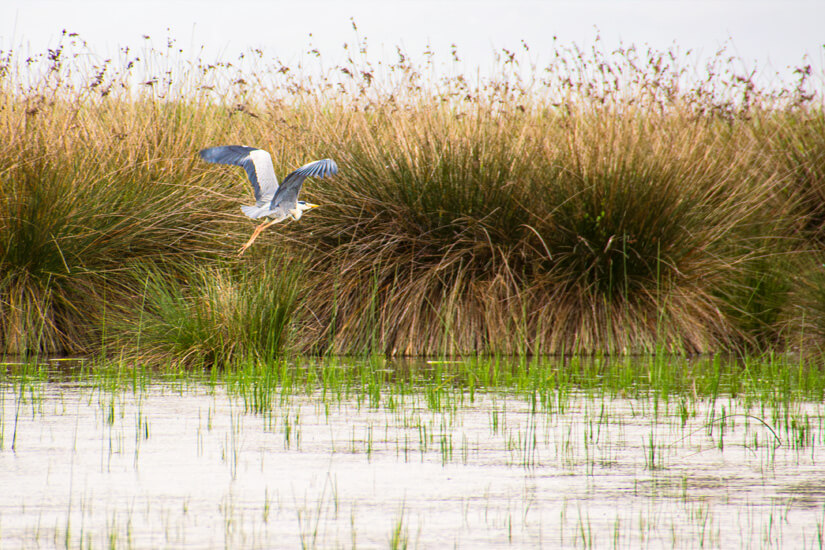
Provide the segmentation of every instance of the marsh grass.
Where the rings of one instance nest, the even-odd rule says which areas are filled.
[[[748,140],[745,129],[696,125],[681,114],[651,118],[641,111],[571,117],[479,112],[457,114],[446,107],[408,113],[377,111],[368,117],[344,113],[334,119],[348,132],[325,131],[349,145],[339,155],[351,173],[323,191],[331,204],[309,232],[291,233],[302,245],[320,251],[316,272],[337,274],[335,284],[319,285],[316,311],[324,313],[328,341],[336,352],[357,352],[370,347],[392,354],[492,352],[640,352],[662,348],[689,353],[723,348],[753,338],[746,325],[735,326],[723,311],[726,303],[721,291],[727,281],[745,279],[750,256],[770,254],[759,243],[759,218],[767,213],[775,179],[743,143]],[[770,237],[780,228],[769,226]]]
[[[0,169],[5,199],[0,207],[0,279],[2,318],[1,338],[6,353],[46,352],[88,352],[99,347],[107,307],[119,307],[129,298],[124,286],[129,276],[129,264],[138,260],[176,262],[220,256],[223,248],[216,228],[221,218],[209,212],[219,200],[204,194],[186,174],[173,171],[177,158],[161,158],[163,149],[149,153],[144,145],[122,144],[114,150],[106,150],[119,139],[111,135],[106,142],[78,126],[69,140],[60,124],[86,115],[81,108],[56,102],[51,113],[27,114],[16,104],[9,104],[9,120],[17,114],[26,119],[22,133],[11,132]]]
[[[400,412],[413,405],[448,417],[469,406],[481,395],[515,399],[527,403],[531,412],[566,413],[571,401],[583,397],[597,401],[627,398],[645,400],[688,418],[694,416],[697,403],[738,399],[743,409],[779,428],[787,429],[795,422],[794,413],[800,402],[820,402],[825,396],[825,379],[817,362],[770,356],[739,361],[734,358],[710,357],[690,359],[671,356],[606,358],[580,358],[575,356],[567,359],[538,359],[525,363],[506,358],[472,358],[441,365],[418,361],[365,360],[361,358],[325,360],[278,361],[267,364],[252,361],[241,363],[238,368],[219,373],[217,380],[225,385],[230,393],[241,398],[246,410],[267,417],[278,407],[286,407],[297,396],[312,395],[328,409],[344,402],[355,402],[359,407]],[[720,420],[714,416],[707,421],[714,424]]]
[[[157,363],[165,357],[172,357],[188,365],[208,366],[213,365],[223,366],[242,359],[268,361],[282,352],[288,340],[292,318],[299,305],[301,266],[294,261],[266,259],[255,265],[251,272],[246,266],[206,267],[194,265],[175,276],[155,265],[147,265],[136,271],[135,288],[143,287],[140,299],[141,309],[136,326],[131,325],[135,320],[133,315],[123,315],[122,333],[136,340],[127,346],[121,341],[120,346],[135,350],[137,359]]]
[[[822,105],[809,70],[781,88],[762,88],[721,53],[704,67],[706,79],[692,75],[689,54],[622,48],[609,53],[562,46],[546,67],[529,66],[530,51],[502,52],[497,72],[474,80],[453,71],[438,79],[430,55],[419,65],[399,48],[397,59],[375,64],[360,36],[348,47],[346,62],[316,74],[304,61],[292,68],[255,50],[234,61],[185,60],[175,42],[99,61],[76,36],[65,35],[58,48],[24,60],[15,51],[0,54],[0,179],[0,341],[6,353],[118,352],[162,362],[213,363],[269,357],[283,350],[288,333],[294,349],[312,353],[452,354],[691,353],[729,350],[816,349],[824,332],[815,273],[806,279],[809,251],[821,249],[818,188],[822,186]],[[237,261],[233,253],[254,227],[236,211],[250,193],[242,173],[198,162],[197,150],[222,143],[248,143],[271,151],[280,177],[311,158],[334,157],[342,169],[333,181],[309,181],[304,194],[322,206],[300,221],[272,227],[256,244],[258,252]]]
[[[824,242],[825,222],[825,189],[822,184],[825,179],[825,114],[820,108],[793,115],[785,113],[776,116],[774,134],[770,136],[780,169],[787,182],[787,193],[791,199],[791,205],[797,229],[807,238],[813,240],[820,245]]]
[[[472,403],[477,393],[516,399],[531,403],[530,411],[562,412],[568,399],[584,397],[593,400],[627,398],[659,402],[678,409],[695,409],[695,403],[725,399],[739,400],[744,411],[776,411],[782,415],[792,414],[797,404],[804,402],[818,403],[825,399],[825,376],[817,361],[784,355],[753,356],[745,360],[720,356],[688,358],[672,356],[534,358],[528,361],[511,357],[467,358],[447,362],[399,359],[351,357],[278,359],[268,362],[252,358],[237,361],[235,369],[149,368],[137,362],[95,358],[55,362],[28,361],[4,364],[0,372],[0,381],[35,411],[43,397],[38,391],[48,384],[87,388],[105,403],[122,394],[143,395],[154,383],[176,394],[199,388],[211,391],[224,387],[229,395],[242,398],[247,412],[261,414],[289,404],[294,397],[313,395],[322,406],[346,402],[369,408],[401,411],[412,402],[434,412],[448,415]]]

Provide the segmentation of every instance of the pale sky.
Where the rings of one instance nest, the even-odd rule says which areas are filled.
[[[591,45],[598,32],[609,49],[621,43],[665,49],[676,43],[682,50],[691,49],[700,56],[710,56],[724,43],[752,69],[755,64],[771,73],[801,64],[804,54],[821,73],[825,62],[825,0],[785,0],[781,1],[735,0],[724,1],[640,0],[627,1],[433,0],[270,1],[240,0],[3,0],[0,4],[0,50],[21,47],[35,54],[56,43],[62,29],[79,33],[97,54],[110,56],[119,46],[136,46],[149,34],[159,46],[169,34],[189,52],[204,46],[207,56],[230,58],[251,47],[262,48],[267,56],[291,62],[305,54],[310,42],[334,63],[343,55],[341,45],[355,39],[349,18],[355,18],[361,36],[367,36],[372,55],[394,58],[396,45],[402,45],[410,54],[420,54],[429,43],[437,56],[446,61],[455,42],[466,68],[492,67],[494,50],[519,48],[523,39],[538,59],[551,57],[553,35],[563,44]]]

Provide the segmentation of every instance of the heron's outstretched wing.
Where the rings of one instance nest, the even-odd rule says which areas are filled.
[[[337,164],[331,159],[323,159],[304,165],[286,176],[272,199],[270,206],[273,210],[280,206],[282,206],[288,209],[293,208],[297,201],[298,194],[304,181],[308,177],[325,177],[337,174],[338,170]]]
[[[261,202],[269,202],[278,190],[278,184],[270,154],[263,150],[251,147],[234,145],[211,147],[200,151],[200,155],[204,160],[213,163],[236,165],[244,168],[253,187],[256,201]]]

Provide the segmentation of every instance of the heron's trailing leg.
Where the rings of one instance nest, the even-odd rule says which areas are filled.
[[[262,231],[267,228],[274,224],[280,220],[274,220],[267,223],[264,223],[258,226],[253,233],[250,239],[239,249],[238,256],[241,256],[254,242]]]

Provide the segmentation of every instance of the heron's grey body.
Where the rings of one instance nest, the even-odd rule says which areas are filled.
[[[332,159],[324,159],[312,162],[301,167],[287,175],[279,187],[270,154],[263,150],[247,146],[229,145],[209,148],[200,151],[200,156],[208,162],[241,166],[245,169],[254,192],[256,204],[241,207],[244,214],[253,219],[267,218],[275,224],[289,217],[299,220],[304,211],[317,206],[298,200],[298,195],[306,177],[326,177],[336,174],[339,168]]]

